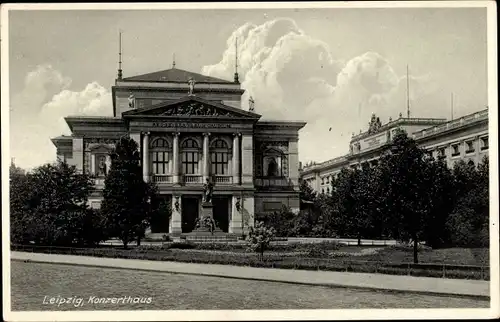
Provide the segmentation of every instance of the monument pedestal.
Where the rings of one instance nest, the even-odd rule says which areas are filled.
[[[215,220],[213,218],[213,204],[210,202],[202,202],[202,215],[199,219],[199,224],[191,234],[201,236],[215,235],[215,234],[219,235],[224,233],[216,224]]]

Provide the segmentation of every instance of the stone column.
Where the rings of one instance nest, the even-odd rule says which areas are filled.
[[[241,183],[240,180],[240,153],[239,138],[241,135],[241,133],[236,133],[234,134],[233,143],[233,155],[232,166],[233,184],[238,185]]]
[[[231,233],[240,235],[243,233],[242,226],[242,216],[244,200],[240,195],[234,195],[233,197],[232,195],[231,206],[231,218],[229,227],[228,232]]]
[[[143,136],[143,156],[142,160],[143,160],[142,164],[144,181],[148,182],[149,180],[149,132],[145,132]]]
[[[299,191],[299,168],[298,145],[298,139],[294,139],[289,141],[288,158],[288,166],[289,168],[288,173],[289,179],[290,179],[293,185],[294,190]]]
[[[181,203],[181,196],[179,195],[174,195],[172,199],[172,209],[171,213],[172,213],[169,225],[169,233],[175,235],[180,235],[182,232],[182,217],[181,212],[182,214]]]
[[[93,175],[97,174],[96,173],[96,158],[95,154],[91,153],[90,156],[90,173]]]
[[[83,172],[84,154],[84,145],[83,138],[73,138],[73,153],[72,162],[69,164],[75,165],[78,172],[81,173]]]
[[[241,157],[242,168],[241,181],[242,185],[253,186],[253,161],[254,163],[253,156],[253,134],[243,134],[242,137],[242,145],[241,149],[242,149],[241,153],[242,159]]]
[[[180,133],[176,132],[177,133],[173,133],[173,167],[172,171],[173,179],[173,183],[175,184],[179,183],[179,161],[178,163],[179,155],[179,137]]]
[[[203,133],[203,160],[202,167],[203,183],[205,183],[207,179],[208,179],[210,175],[209,168],[209,139],[210,133]]]

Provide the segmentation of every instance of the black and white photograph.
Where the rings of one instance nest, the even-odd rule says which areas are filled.
[[[495,1],[383,1],[303,2],[5,4],[1,6],[2,226],[3,316],[6,321],[167,321],[499,318],[498,139],[497,26]]]

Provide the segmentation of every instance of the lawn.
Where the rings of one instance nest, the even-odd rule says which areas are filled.
[[[147,246],[133,247],[127,250],[116,248],[103,247],[82,249],[68,248],[36,247],[32,249],[25,248],[12,250],[94,256],[99,257],[124,258],[199,263],[290,269],[315,270],[373,273],[466,279],[489,280],[489,275],[487,250],[475,249],[459,249],[423,250],[419,252],[420,263],[433,265],[413,265],[413,257],[411,249],[392,246],[385,247],[372,247],[340,246],[333,243],[301,245],[291,245],[276,247],[266,252],[262,261],[254,252],[249,251],[245,245],[209,244],[194,244],[178,243],[161,246]],[[476,265],[468,267],[443,266],[443,264],[454,265]]]
[[[225,278],[207,277],[117,269],[80,267],[76,266],[20,262],[11,261],[11,295],[12,311],[63,310],[163,310],[260,309],[350,309],[425,308],[489,308],[489,301],[477,299],[443,296],[436,296],[408,293],[376,291],[366,291],[343,288],[332,288],[316,286],[296,285],[284,283],[241,280]],[[90,296],[101,297],[152,297],[151,303],[123,304],[99,304],[87,303]],[[77,297],[83,299],[83,306],[79,307],[68,304],[59,307],[42,303],[45,296]]]
[[[451,265],[466,265],[489,266],[489,249],[485,248],[447,248],[445,249],[441,249],[425,250],[419,251],[418,256],[419,262],[424,263],[453,264]],[[373,254],[356,257],[361,260],[370,260],[386,262],[413,262],[413,251],[410,249],[402,249],[394,247],[386,247]]]

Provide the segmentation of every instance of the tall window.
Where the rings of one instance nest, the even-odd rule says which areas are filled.
[[[167,174],[168,170],[169,154],[169,146],[168,141],[162,138],[158,138],[153,141],[150,146],[151,150],[152,170],[153,174],[159,175]]]
[[[182,142],[181,148],[182,150],[182,166],[184,174],[198,174],[199,149],[199,145],[194,139],[188,138]]]
[[[459,149],[459,145],[458,144],[454,144],[453,146],[452,144],[452,156],[458,156],[460,153]]]
[[[470,153],[474,152],[475,148],[474,150],[474,146],[473,141],[468,141],[467,143],[466,141],[466,146],[467,148],[466,153]]]
[[[489,146],[488,137],[485,137],[481,138],[482,145],[481,150],[485,150],[488,149]]]
[[[228,174],[229,153],[229,149],[227,144],[224,140],[216,139],[211,146],[211,173],[218,175],[224,175]]]

